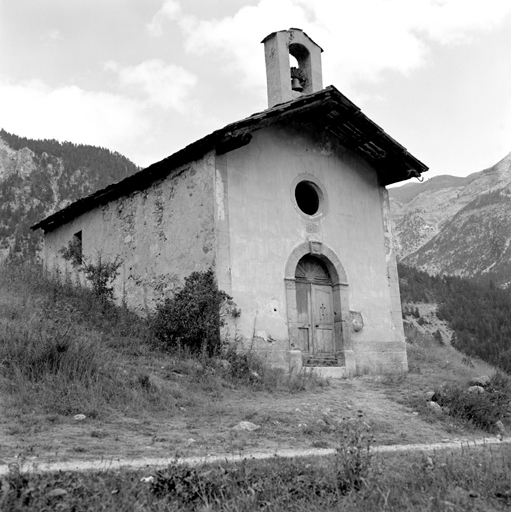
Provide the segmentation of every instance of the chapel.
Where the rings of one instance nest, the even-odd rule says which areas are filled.
[[[73,203],[33,226],[44,231],[43,257],[48,267],[62,269],[68,265],[59,252],[72,241],[85,257],[120,258],[123,266],[115,283],[116,298],[143,315],[175,290],[191,272],[213,268],[219,288],[231,295],[242,315],[229,319],[224,335],[263,355],[275,365],[292,370],[307,364],[326,376],[339,377],[370,372],[408,371],[396,261],[392,241],[390,210],[386,186],[419,176],[428,169],[333,86],[322,87],[321,48],[303,30],[293,28],[269,34],[264,40],[268,101],[268,109],[223,127],[141,171]],[[290,56],[294,57],[299,66],[290,67]]]

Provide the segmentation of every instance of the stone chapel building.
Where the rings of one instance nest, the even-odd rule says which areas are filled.
[[[299,28],[272,33],[264,39],[269,108],[214,132],[136,174],[69,205],[32,227],[44,229],[44,260],[50,268],[66,266],[58,251],[74,239],[85,257],[122,258],[123,264],[115,285],[116,296],[137,311],[149,310],[195,270],[214,269],[219,287],[231,295],[242,315],[230,321],[229,335],[243,339],[245,344],[267,355],[274,364],[287,368],[302,362],[319,367],[324,375],[341,376],[366,372],[407,371],[407,361],[396,262],[393,250],[387,185],[419,176],[428,169],[333,86],[322,88],[321,48]],[[296,58],[299,68],[290,68],[290,54]]]

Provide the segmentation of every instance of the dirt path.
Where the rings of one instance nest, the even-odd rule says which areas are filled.
[[[227,398],[219,399],[213,396],[203,404],[154,417],[139,416],[111,418],[104,420],[87,418],[83,421],[76,421],[72,418],[39,416],[10,417],[3,413],[0,419],[0,464],[6,465],[23,460],[28,463],[43,465],[54,463],[103,460],[108,461],[158,459],[170,460],[179,457],[197,457],[202,459],[213,456],[221,457],[251,453],[270,453],[334,448],[338,442],[333,426],[339,419],[360,417],[371,428],[377,445],[453,442],[460,438],[460,433],[446,431],[443,423],[426,423],[416,413],[390,399],[386,394],[384,386],[375,379],[365,377],[332,381],[329,387],[313,393],[289,394],[267,394],[232,390]],[[249,421],[261,427],[253,432],[237,431],[232,428],[242,421]]]
[[[280,450],[273,452],[256,452],[237,455],[227,454],[221,456],[191,457],[177,460],[173,458],[112,459],[108,460],[103,459],[86,461],[80,460],[43,464],[36,462],[24,462],[20,464],[21,471],[28,472],[77,471],[94,471],[117,470],[123,468],[129,468],[133,469],[165,467],[172,463],[195,465],[218,462],[239,462],[244,460],[269,459],[276,457],[287,458],[310,457],[318,457],[331,455],[335,454],[335,449],[309,449],[307,450]],[[451,442],[424,444],[391,445],[375,446],[371,449],[373,453],[380,453],[414,451],[430,452],[444,450],[449,450],[507,444],[511,444],[511,439],[491,438],[482,438],[473,440],[468,439]],[[7,474],[9,470],[9,465],[0,465],[0,476]]]

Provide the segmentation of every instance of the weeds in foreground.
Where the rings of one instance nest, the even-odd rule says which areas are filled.
[[[465,510],[504,511],[511,507],[511,453],[503,447],[465,449],[456,453],[438,453],[427,456],[421,453],[375,455],[370,462],[370,473],[365,473],[362,485],[347,489],[343,479],[338,477],[339,454],[323,459],[311,458],[284,460],[246,461],[237,465],[228,463],[199,466],[189,466],[176,463],[160,471],[112,471],[79,473],[63,472],[50,474],[24,473],[14,466],[9,475],[2,480],[0,506],[2,510],[41,512],[45,510],[124,511],[128,510],[155,511],[254,511],[373,511],[377,510],[410,511],[434,510],[442,511]]]

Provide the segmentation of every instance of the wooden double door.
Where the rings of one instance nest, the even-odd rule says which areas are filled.
[[[305,354],[309,354],[314,357],[326,357],[335,353],[334,343],[334,320],[332,286],[331,280],[327,270],[320,260],[310,256],[306,256],[298,263],[295,276],[296,282],[296,293],[298,332],[300,348]]]

